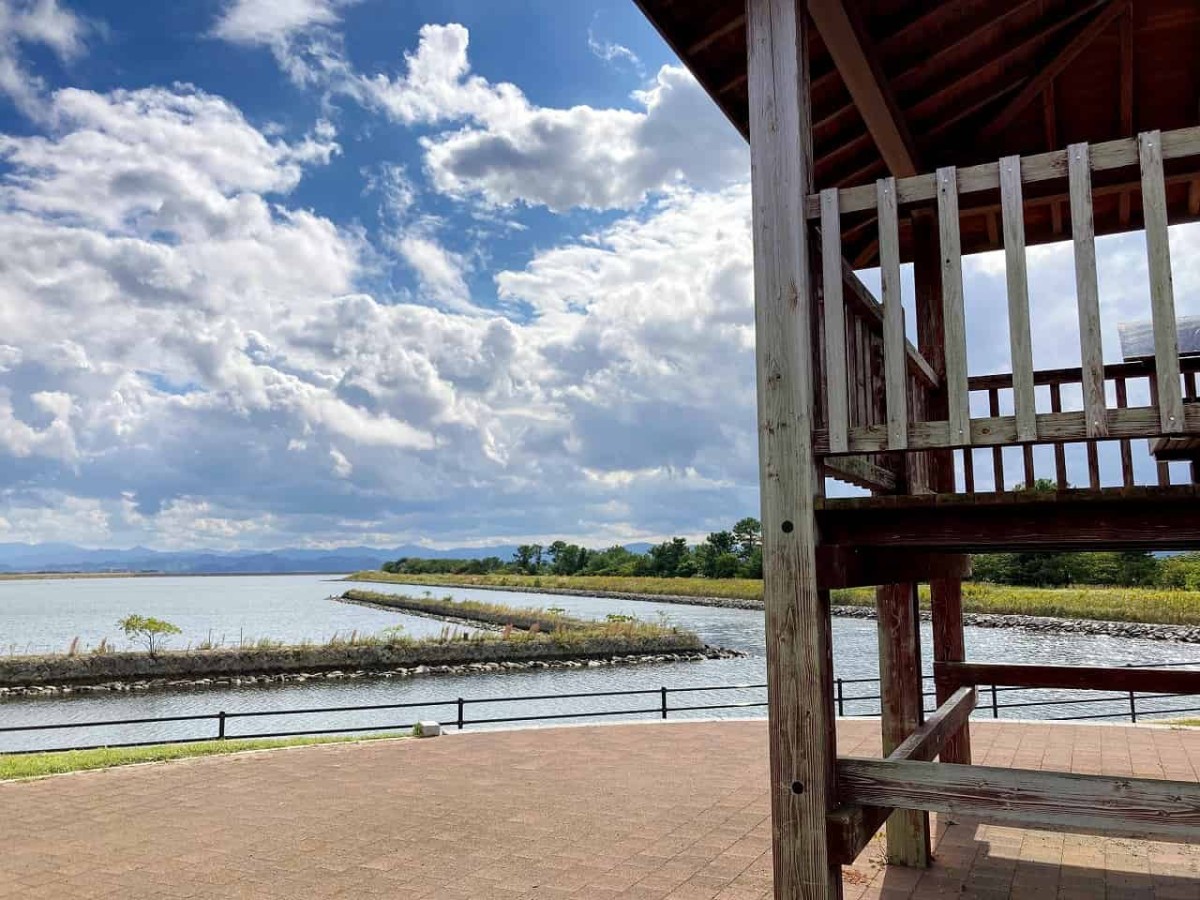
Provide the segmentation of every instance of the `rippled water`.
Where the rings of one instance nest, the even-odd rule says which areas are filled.
[[[765,682],[764,628],[760,612],[598,598],[439,588],[435,593],[526,606],[558,606],[575,615],[598,618],[614,613],[657,619],[697,632],[707,643],[745,651],[745,658],[683,663],[391,679],[321,680],[283,685],[21,699],[0,702],[0,727],[52,722],[81,723],[108,719],[287,710],[353,705],[441,702],[437,707],[230,718],[228,736],[273,732],[406,726],[417,718],[455,722],[459,696],[469,701],[463,708],[467,721],[542,715],[572,716],[591,711],[613,711],[613,718],[647,718],[660,716],[661,688],[753,684]],[[400,622],[413,635],[441,627],[434,621],[327,600],[345,587],[327,576],[242,576],[225,578],[160,578],[0,583],[0,647],[36,645],[63,647],[77,634],[90,643],[117,633],[112,623],[129,612],[160,616],[183,627],[182,642],[203,640],[210,630],[234,640],[239,636],[318,640],[337,632],[376,631]],[[968,656],[975,661],[1109,665],[1200,661],[1200,647],[1102,636],[1046,635],[1018,630],[968,628]],[[216,733],[215,721],[198,721],[0,735],[0,750],[206,736]],[[876,628],[871,620],[834,619],[835,674],[846,681],[877,676]],[[766,700],[761,688],[669,694],[670,717],[762,715],[762,706],[715,710],[683,710],[679,707]],[[1001,715],[1028,718],[1096,714],[1127,715],[1128,699],[1115,702],[1002,710]],[[852,698],[878,693],[874,684],[843,683],[846,715],[875,713],[877,701]],[[1005,704],[1100,696],[1045,691],[1001,693]],[[649,692],[624,697],[515,700],[524,696],[621,690]],[[1139,712],[1187,706],[1184,700],[1138,699]],[[372,590],[424,594],[425,588],[376,584]],[[928,671],[931,636],[926,625],[922,633]],[[990,715],[990,693],[983,693],[979,715]]]

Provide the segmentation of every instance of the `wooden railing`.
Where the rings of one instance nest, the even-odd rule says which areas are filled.
[[[1110,436],[1119,446],[1119,475],[1109,476],[1102,472],[1097,440],[1082,440],[1086,453],[1086,480],[1069,478],[1065,440],[1039,440],[1054,445],[1053,470],[1039,470],[1035,463],[1034,444],[1021,444],[1022,463],[1019,477],[1015,478],[1006,471],[1003,447],[996,445],[982,450],[962,449],[961,466],[964,491],[974,493],[977,489],[976,476],[977,454],[990,455],[991,490],[1001,491],[1017,482],[1030,485],[1041,477],[1051,477],[1057,488],[1080,487],[1098,488],[1117,485],[1131,487],[1137,485],[1135,459],[1149,460],[1150,446],[1125,436],[1123,426],[1115,429]],[[1103,366],[1102,381],[1106,401],[1111,400],[1116,410],[1129,410],[1131,398],[1144,397],[1151,408],[1156,405],[1157,375],[1154,361],[1148,360]],[[1048,404],[1051,416],[1062,414],[1064,406],[1064,391],[1082,395],[1083,369],[1077,367],[1033,372],[1036,410],[1044,410]],[[1000,411],[1015,406],[1017,392],[1012,374],[972,376],[967,383],[973,397],[986,397],[989,417],[1000,417]],[[1197,374],[1200,370],[1200,357],[1180,359],[1185,407],[1197,400]],[[1155,472],[1151,483],[1166,487],[1173,482],[1167,461],[1159,459],[1151,462]],[[1193,483],[1189,476],[1184,483]]]
[[[1007,157],[996,163],[899,179],[881,178],[875,185],[825,190],[807,199],[807,217],[819,222],[824,296],[818,387],[822,414],[814,434],[815,452],[824,457],[915,450],[1054,444],[1057,449],[1056,479],[1064,484],[1063,444],[1074,441],[1121,440],[1125,484],[1131,483],[1132,463],[1127,463],[1130,439],[1200,433],[1200,404],[1184,402],[1195,397],[1193,367],[1181,370],[1170,264],[1163,160],[1200,156],[1200,127],[1092,145],[1074,144],[1066,150],[1026,157]],[[1103,361],[1092,208],[1092,174],[1140,165],[1144,229],[1146,237],[1154,347],[1154,361],[1129,372],[1114,372]],[[1074,249],[1081,367],[1049,381],[1033,365],[1024,221],[1023,186],[1065,178],[1069,194]],[[970,400],[979,380],[969,377],[959,225],[959,195],[999,191],[1006,265],[1009,338],[1013,371],[1004,383],[989,384],[988,415],[973,417]],[[920,369],[924,361],[906,341],[901,294],[899,216],[906,206],[936,204],[941,259],[945,416],[930,421]],[[882,301],[880,317],[863,336],[862,320],[845,301],[841,216],[873,211],[877,222]],[[1130,406],[1126,379],[1147,378],[1152,386],[1145,405]],[[1080,409],[1063,410],[1062,387],[1077,383],[1082,393]],[[1050,408],[1038,410],[1037,386],[1049,385]],[[1012,412],[1000,413],[999,390],[1007,390]],[[1025,450],[1027,475],[1032,474],[1032,452]],[[1106,392],[1106,381],[1113,381],[1112,402]],[[1181,375],[1190,375],[1186,396]]]

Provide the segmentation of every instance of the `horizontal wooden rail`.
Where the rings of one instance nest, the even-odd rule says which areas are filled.
[[[1153,693],[1200,694],[1200,670],[1141,668],[1122,668],[938,662],[934,664],[934,675],[939,684],[959,687],[983,685],[992,685],[1038,689],[1088,689],[1102,691],[1129,691]]]
[[[1100,172],[1138,166],[1140,161],[1138,138],[1123,138],[1091,145],[1091,172]],[[1027,184],[1066,179],[1068,171],[1068,149],[1022,157],[1022,183]],[[1000,190],[1000,163],[994,162],[957,169],[958,194]],[[927,173],[896,180],[896,197],[899,206],[932,201],[937,197],[937,174]],[[1162,133],[1161,157],[1164,161],[1200,155],[1200,127],[1191,127]],[[843,214],[871,210],[876,206],[875,184],[839,189],[839,212]],[[806,198],[806,214],[808,219],[819,219],[821,214],[819,193]]]
[[[974,687],[963,686],[959,689],[928,718],[924,724],[915,731],[889,755],[888,759],[930,761],[938,755],[947,738],[955,733],[966,723],[976,706],[977,698]]]
[[[827,498],[817,502],[817,520],[823,543],[860,547],[978,552],[1042,550],[1200,549],[1200,488],[1191,484],[1168,487],[1143,487],[1051,492],[1018,492],[848,498]]]
[[[1018,424],[1015,415],[970,419],[968,436],[959,436],[953,430],[950,421],[909,423],[907,449],[914,450],[966,447],[1019,445]],[[1105,409],[1105,427],[1108,438],[1152,438],[1162,435],[1158,408],[1145,407]],[[1046,443],[1079,441],[1093,439],[1094,428],[1082,410],[1056,413],[1040,413],[1036,415],[1037,442]],[[855,454],[887,452],[888,448],[888,430],[886,424],[853,428],[849,433],[847,453]],[[1200,435],[1200,404],[1192,403],[1183,407],[1184,433]],[[826,429],[814,430],[814,452],[823,456],[832,455]]]
[[[915,731],[888,756],[888,760],[911,760],[930,761],[939,754],[945,741],[964,726],[976,705],[976,693],[973,688],[965,687],[956,692]],[[827,829],[831,856],[843,864],[851,863],[891,815],[895,808],[857,803],[844,803],[827,815]]]
[[[838,760],[838,796],[843,802],[936,812],[998,825],[1117,837],[1191,843],[1200,840],[1200,784],[1136,778],[1084,775],[903,760],[878,760],[843,758]]]
[[[832,590],[837,589],[915,582],[926,583],[934,579],[962,579],[971,575],[971,557],[965,554],[916,552],[909,550],[895,551],[884,548],[863,549],[830,545],[823,545],[816,548],[817,579],[819,588]]]
[[[1104,376],[1107,380],[1146,378],[1156,373],[1154,359],[1149,359],[1105,365]],[[1035,385],[1040,386],[1074,384],[1082,382],[1082,373],[1080,366],[1066,368],[1036,370],[1033,374]],[[1009,389],[1013,387],[1013,375],[1009,373],[997,373],[969,377],[969,391],[976,392]],[[1193,356],[1180,358],[1181,372],[1192,373],[1200,372],[1200,357]]]

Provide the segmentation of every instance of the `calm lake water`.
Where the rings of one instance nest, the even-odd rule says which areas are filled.
[[[659,717],[659,688],[761,684],[765,679],[764,627],[760,612],[599,598],[440,588],[435,593],[516,605],[562,607],[571,614],[600,619],[611,612],[667,622],[697,632],[707,643],[744,651],[746,658],[684,663],[392,679],[319,680],[282,685],[0,700],[0,727],[201,714],[399,703],[442,703],[421,709],[321,712],[297,716],[267,715],[229,720],[226,734],[236,736],[282,731],[398,727],[420,718],[454,722],[457,697],[475,700],[464,707],[468,721],[552,714],[567,717],[590,711],[613,711],[612,719]],[[328,597],[345,589],[335,576],[237,576],[193,578],[181,577],[0,582],[0,653],[65,648],[76,635],[89,646],[104,638],[123,644],[116,620],[132,612],[168,619],[185,631],[170,644],[179,647],[211,638],[231,643],[265,637],[284,641],[323,640],[337,633],[373,633],[398,624],[413,636],[436,632],[443,626],[437,621],[336,602]],[[1200,646],[1089,636],[1041,635],[1014,629],[967,629],[968,656],[975,661],[1110,665],[1200,661]],[[65,729],[51,732],[0,734],[0,750],[209,736],[216,723],[204,721]],[[871,620],[834,619],[835,674],[844,680],[877,676],[876,624]],[[761,705],[719,710],[683,710],[679,707],[766,700],[761,688],[670,694],[671,717],[762,715]],[[1000,711],[1004,717],[1038,718],[1128,713],[1128,698],[1122,701],[1051,708],[1032,706]],[[875,684],[844,684],[846,715],[875,714],[878,701],[852,699],[878,693]],[[1001,703],[1097,698],[1096,694],[1015,691],[1001,694]],[[519,700],[523,696],[640,689],[654,693],[621,697]],[[1189,698],[1168,700],[1138,699],[1139,713],[1189,706]],[[423,594],[428,588],[379,584],[372,590]],[[983,693],[979,715],[990,715],[990,694]],[[928,672],[931,638],[927,624],[923,636]]]

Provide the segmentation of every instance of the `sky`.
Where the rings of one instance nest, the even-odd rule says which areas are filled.
[[[629,0],[216,0],[169,4],[72,0],[0,0],[0,542],[64,541],[94,546],[255,548],[420,543],[442,547],[564,537],[598,545],[714,531],[758,510],[748,148]],[[1078,365],[1070,246],[1031,250],[1035,365]],[[966,270],[971,372],[1007,370],[1003,257],[973,257]],[[1143,238],[1135,235],[1101,242],[1106,357],[1119,358],[1115,322],[1148,316]],[[1172,229],[1180,312],[1200,312],[1200,239],[1189,229]]]

